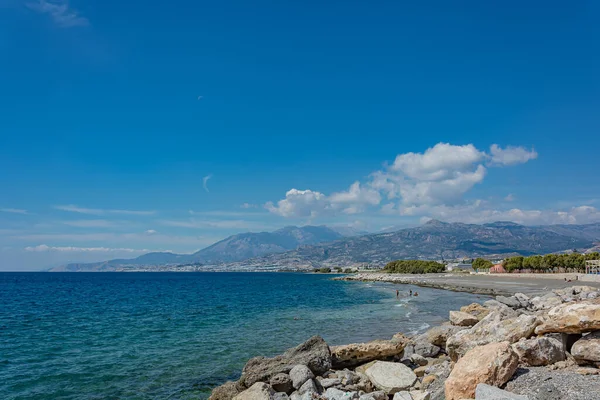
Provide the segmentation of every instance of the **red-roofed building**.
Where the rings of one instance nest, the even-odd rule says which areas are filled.
[[[507,272],[503,267],[501,263],[497,263],[499,264],[496,264],[492,267],[491,267],[489,272],[492,273],[505,273]]]

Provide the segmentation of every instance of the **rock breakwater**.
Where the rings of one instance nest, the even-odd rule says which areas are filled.
[[[229,382],[213,390],[210,400],[447,400],[474,399],[478,400],[509,399],[543,400],[550,399],[575,400],[600,400],[600,293],[596,287],[574,286],[533,297],[520,293],[510,296],[497,296],[496,300],[488,300],[483,305],[475,303],[450,312],[449,321],[422,334],[410,337],[398,333],[391,339],[329,347],[322,338],[316,336],[274,358],[256,357],[249,360],[237,382]]]

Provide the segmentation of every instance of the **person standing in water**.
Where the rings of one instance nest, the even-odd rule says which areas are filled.
[[[411,297],[413,293],[411,289],[409,292]]]
[[[396,290],[396,297],[398,300],[399,296],[399,290]]]

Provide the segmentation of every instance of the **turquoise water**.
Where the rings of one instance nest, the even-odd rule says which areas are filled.
[[[389,337],[398,332],[417,332],[442,321],[450,310],[484,298],[474,295],[400,285],[334,281],[327,275],[272,273],[0,273],[0,399],[205,399],[213,387],[229,379],[236,379],[247,359],[257,355],[274,355],[318,333],[332,345]],[[419,297],[404,296],[409,289],[419,291]],[[400,299],[396,299],[396,287],[402,291]]]

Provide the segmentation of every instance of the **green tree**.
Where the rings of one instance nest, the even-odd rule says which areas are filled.
[[[473,269],[477,270],[476,271],[484,269],[488,269],[492,267],[493,263],[490,261],[486,259],[481,258],[477,258],[472,262]]]

